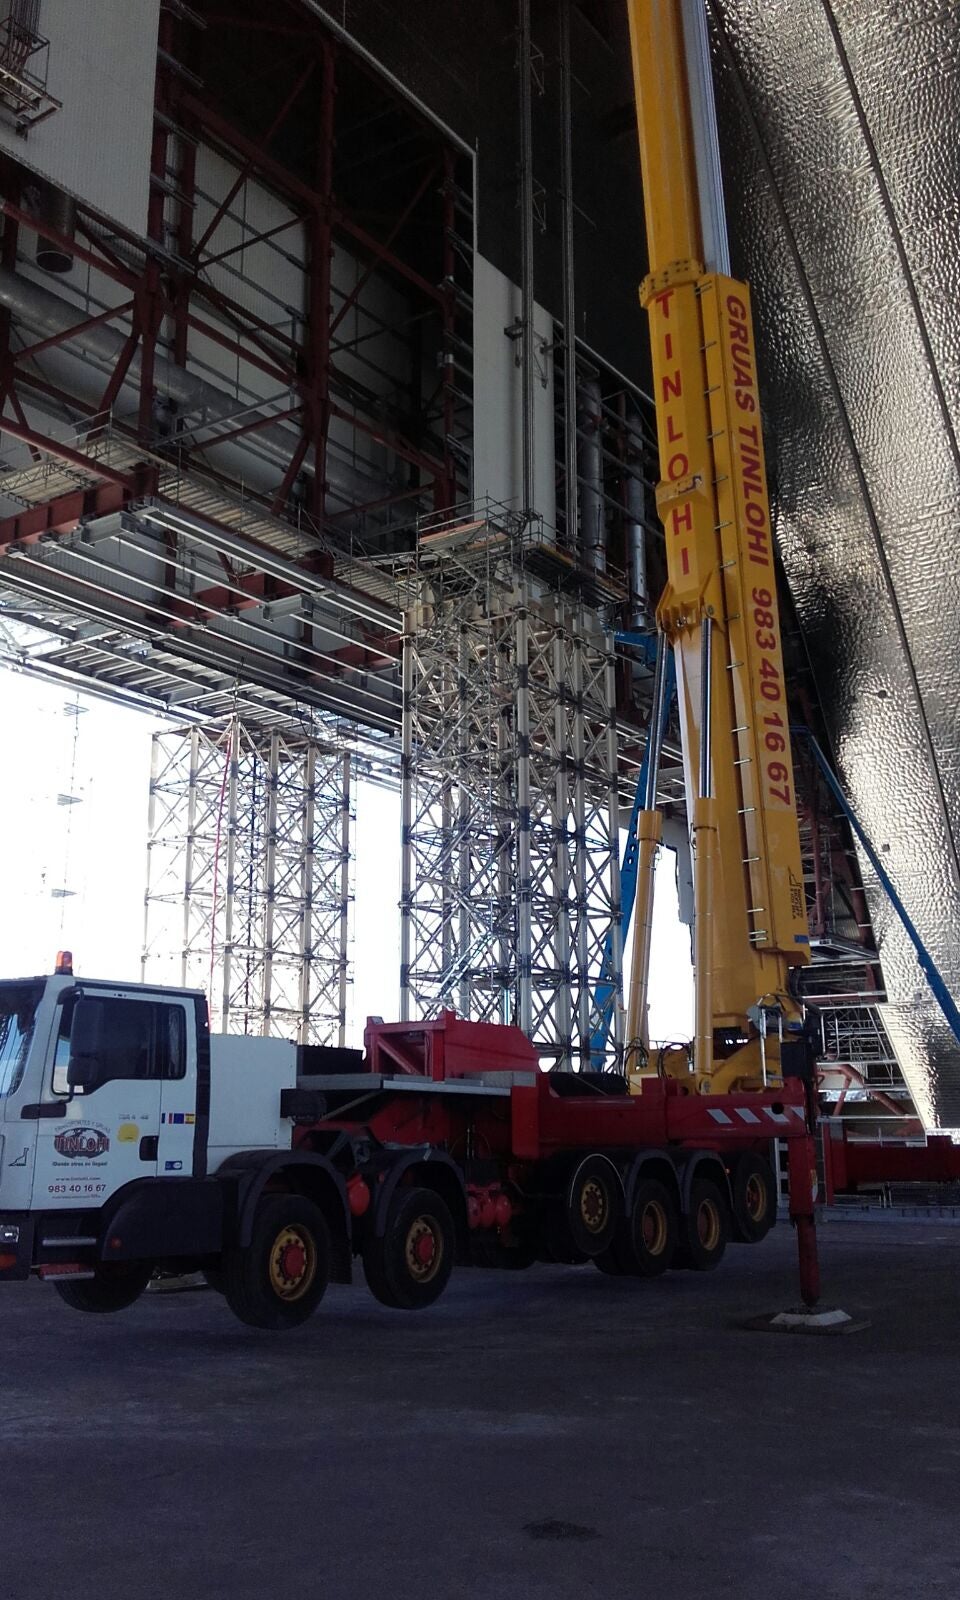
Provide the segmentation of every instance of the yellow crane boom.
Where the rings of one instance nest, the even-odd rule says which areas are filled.
[[[705,266],[682,0],[628,0],[649,265],[639,296],[648,313],[660,459],[657,505],[666,540],[667,583],[657,610],[658,627],[675,656],[686,789],[694,849],[696,1014],[693,1067],[698,1089],[708,1093],[777,1082],[802,1031],[801,1009],[789,990],[789,969],[810,959],[750,300],[748,286]],[[653,861],[660,832],[650,789],[641,817],[633,992],[628,1010],[628,1037],[643,1060]],[[667,1060],[667,1070],[689,1071],[688,1063]]]

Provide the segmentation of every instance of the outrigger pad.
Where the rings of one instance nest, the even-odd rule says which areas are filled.
[[[791,1334],[838,1335],[854,1333],[868,1329],[871,1325],[868,1319],[857,1320],[839,1308],[799,1306],[739,1321],[736,1325],[744,1330]]]

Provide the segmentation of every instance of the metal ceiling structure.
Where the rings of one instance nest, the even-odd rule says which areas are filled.
[[[734,269],[750,280],[754,292],[780,552],[820,700],[847,793],[951,991],[960,994],[960,713],[960,445],[960,323],[957,280],[960,240],[956,130],[960,107],[960,29],[956,5],[936,0],[709,0]],[[905,933],[866,868],[864,875],[887,986],[885,1020],[911,1090],[928,1126],[960,1128],[960,1048],[933,1002]]]

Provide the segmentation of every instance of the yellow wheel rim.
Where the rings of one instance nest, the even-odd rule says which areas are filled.
[[[315,1243],[309,1230],[294,1224],[284,1227],[276,1237],[270,1251],[269,1266],[270,1286],[276,1296],[287,1303],[298,1300],[308,1292],[316,1276],[317,1256]]]
[[[419,1284],[429,1283],[440,1270],[444,1252],[443,1237],[432,1218],[426,1215],[419,1215],[411,1224],[405,1241],[405,1260],[410,1277]]]
[[[763,1221],[767,1210],[767,1199],[766,1186],[758,1175],[754,1174],[749,1179],[745,1187],[744,1200],[745,1208],[749,1217],[753,1222],[758,1223]]]
[[[649,1201],[643,1206],[640,1217],[640,1237],[646,1251],[654,1257],[662,1253],[666,1247],[668,1236],[668,1225],[666,1211],[658,1201]]]
[[[714,1250],[720,1242],[721,1234],[721,1224],[719,1211],[715,1202],[710,1199],[703,1199],[698,1206],[696,1216],[697,1237],[701,1246],[708,1251]]]
[[[580,1215],[585,1228],[594,1235],[602,1232],[606,1224],[608,1213],[608,1204],[605,1186],[596,1179],[592,1178],[586,1181],[582,1187],[580,1195]]]

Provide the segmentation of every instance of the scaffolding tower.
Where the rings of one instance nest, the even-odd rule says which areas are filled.
[[[427,1017],[452,1007],[466,1018],[517,1023],[538,1047],[544,1066],[589,1069],[593,997],[606,942],[613,937],[616,1004],[610,1047],[612,1063],[622,1050],[618,776],[613,637],[596,608],[605,596],[585,592],[551,541],[522,518],[488,513],[422,531],[407,574],[403,652],[401,962],[401,1017]]]
[[[221,728],[192,728],[155,734],[153,741],[143,963],[143,980],[203,988],[208,992],[212,1026],[226,1032],[297,1038],[298,1043],[344,1044],[347,1014],[351,880],[352,765],[350,752],[307,738],[252,728],[234,718]]]

